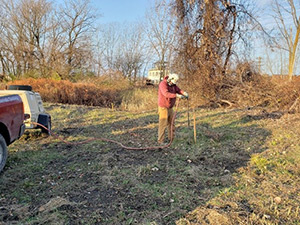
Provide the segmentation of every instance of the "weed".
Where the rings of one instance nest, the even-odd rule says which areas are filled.
[[[251,165],[255,166],[256,169],[255,170],[258,175],[259,175],[267,171],[268,161],[267,159],[259,155],[255,155],[251,157]]]

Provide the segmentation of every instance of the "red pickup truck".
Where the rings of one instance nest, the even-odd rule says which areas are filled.
[[[4,167],[6,162],[7,156],[7,146],[14,142],[16,140],[21,137],[24,132],[25,128],[24,121],[24,110],[23,103],[21,99],[18,95],[10,95],[6,96],[0,97],[0,172]]]

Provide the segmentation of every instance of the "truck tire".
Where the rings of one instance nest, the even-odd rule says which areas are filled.
[[[51,134],[51,127],[52,129],[51,124],[51,119],[49,119],[46,126],[48,130],[46,130],[42,129],[42,132],[45,133],[50,136]]]
[[[48,114],[40,114],[38,118],[38,123],[44,126],[44,127],[39,126],[38,128],[41,128],[42,133],[44,133],[50,135],[51,135],[51,116]],[[45,127],[48,129],[43,128]]]
[[[0,172],[1,172],[5,165],[7,158],[7,145],[5,140],[3,136],[0,133]]]
[[[28,85],[9,85],[8,88],[8,90],[21,90],[28,91],[32,91],[32,87]]]

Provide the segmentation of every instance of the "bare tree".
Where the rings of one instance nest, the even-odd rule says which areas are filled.
[[[248,5],[246,5],[247,1],[231,0],[195,0],[191,1],[185,0],[175,0],[171,3],[174,7],[174,13],[177,17],[177,24],[180,40],[179,44],[180,50],[178,60],[183,66],[185,74],[189,76],[189,80],[193,80],[194,92],[199,94],[202,99],[217,101],[221,98],[221,90],[228,87],[230,73],[227,72],[230,61],[235,52],[235,46],[241,41],[247,42],[246,36],[251,20],[251,14],[247,9]]]
[[[63,6],[58,10],[54,10],[59,6],[48,0],[0,0],[0,29],[2,35],[0,41],[0,65],[3,74],[12,74],[18,77],[24,74],[32,76],[39,76],[48,77],[55,74],[64,79],[73,78],[70,74],[88,72],[93,62],[92,53],[94,41],[93,36],[96,15],[89,4],[89,0],[66,0]]]
[[[111,70],[115,69],[114,66],[115,57],[117,53],[117,47],[120,40],[121,33],[120,30],[122,30],[120,24],[115,23],[111,23],[102,26],[98,35],[97,49],[98,61],[99,66],[102,73],[108,73],[110,69]]]
[[[142,69],[145,59],[146,54],[144,50],[145,44],[143,30],[140,23],[133,23],[135,24],[130,24],[122,26],[123,27],[121,31],[120,38],[119,40],[114,63],[114,67],[118,70],[133,83],[135,83]]]
[[[101,57],[101,61],[100,63],[103,71],[109,74],[110,71],[121,72],[122,75],[134,84],[142,72],[148,54],[145,49],[145,38],[144,31],[140,23],[131,23],[129,24],[108,24],[108,26],[104,27],[100,33],[98,50]]]
[[[286,44],[286,48],[282,48],[287,50],[289,56],[288,71],[289,80],[291,80],[294,73],[294,69],[295,65],[297,51],[298,47],[300,31],[300,18],[297,14],[297,8],[294,0],[287,0],[279,2],[278,0],[274,0],[274,5],[273,9],[275,13],[274,18],[275,20],[281,36]],[[294,22],[291,25],[290,21]]]
[[[45,0],[23,0],[19,2],[13,1],[12,0],[6,1],[1,0],[2,22],[2,33],[3,35],[1,39],[2,57],[2,62],[4,62],[4,55],[6,59],[6,64],[2,63],[2,69],[6,69],[8,73],[13,72],[16,76],[29,71],[41,69],[45,66],[45,56],[44,51],[47,37],[49,22],[48,17],[50,14],[52,9],[50,3]]]
[[[47,36],[50,28],[49,26],[51,22],[48,17],[50,16],[51,8],[51,4],[45,0],[24,0],[21,2],[20,15],[22,16],[19,20],[24,22],[23,27],[24,25],[25,38],[24,43],[27,48],[25,49],[28,60],[28,70],[39,69],[41,73],[45,75],[46,71],[44,70],[46,67],[46,56],[44,51],[47,47]]]
[[[87,67],[89,56],[91,56],[91,49],[92,37],[95,31],[94,26],[96,15],[93,11],[89,4],[89,0],[67,0],[64,2],[64,6],[60,14],[61,15],[60,22],[63,31],[63,35],[66,41],[63,44],[64,53],[67,66],[64,76],[66,76],[70,78],[72,71],[85,68]]]
[[[170,14],[169,7],[166,0],[156,1],[154,7],[149,10],[146,16],[148,24],[145,28],[147,36],[147,39],[149,43],[151,48],[153,49],[158,60],[161,72],[160,77],[162,79],[165,73],[165,63],[170,64],[171,59],[174,49],[175,33],[175,29],[174,20]]]

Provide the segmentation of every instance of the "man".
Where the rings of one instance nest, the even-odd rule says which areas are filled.
[[[158,95],[158,104],[159,120],[158,139],[158,143],[161,144],[164,142],[164,137],[166,128],[168,128],[168,139],[172,141],[172,131],[171,133],[172,125],[172,121],[174,113],[173,110],[173,105],[174,107],[176,101],[176,97],[179,98],[188,98],[188,94],[180,89],[176,84],[179,78],[177,74],[169,74],[171,75],[165,77],[163,81],[159,84]]]

